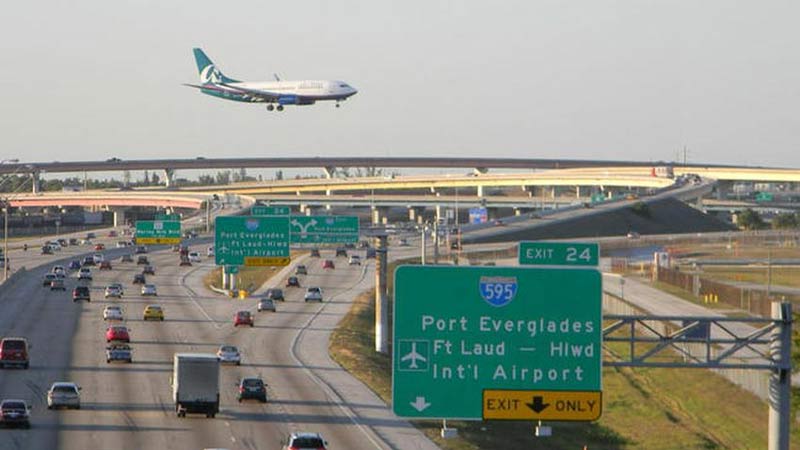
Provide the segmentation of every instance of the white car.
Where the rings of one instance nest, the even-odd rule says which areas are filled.
[[[63,248],[62,247],[59,242],[55,241],[51,241],[46,244],[47,245],[51,248],[52,251],[59,251]]]
[[[104,294],[104,298],[121,298],[123,294],[122,288],[118,285],[114,284],[115,285],[110,285],[105,288]]]
[[[313,301],[317,301],[322,302],[323,300],[322,293],[322,289],[318,287],[309,287],[306,292],[304,296],[304,302]]]
[[[95,263],[95,264],[99,264],[104,261],[104,255],[99,253],[95,253],[92,257]]]
[[[216,354],[218,359],[221,363],[229,363],[233,364],[240,365],[241,361],[241,354],[239,350],[236,346],[230,345],[221,345],[218,350]]]
[[[351,255],[349,259],[349,265],[361,265],[361,260],[359,256],[360,255]]]
[[[195,263],[199,263],[201,262],[201,258],[198,252],[191,252],[188,254],[188,258],[190,262]]]
[[[214,256],[214,247],[212,246],[213,247],[208,247],[207,252],[207,257],[211,257]]]
[[[120,320],[118,321],[124,320],[124,316],[123,312],[122,307],[115,305],[109,305],[104,309],[103,313],[103,317],[104,321],[109,320]]]
[[[142,286],[141,291],[141,295],[144,296],[157,296],[157,293],[156,286],[152,284],[146,284]]]
[[[51,272],[57,276],[63,277],[66,273],[64,266],[58,265],[57,265],[52,268]]]
[[[48,409],[51,409],[61,407],[80,409],[80,392],[81,388],[76,384],[72,382],[54,382],[47,393],[47,401]]]
[[[78,279],[81,280],[92,280],[92,273],[90,268],[84,267],[79,270],[78,275]]]

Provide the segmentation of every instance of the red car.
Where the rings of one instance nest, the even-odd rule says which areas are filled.
[[[335,266],[333,261],[331,260],[324,260],[322,267],[324,269],[335,269]]]
[[[253,328],[254,324],[253,316],[249,311],[238,311],[234,317],[234,326],[247,325]]]
[[[286,287],[300,287],[299,278],[295,276],[291,276],[287,278]]]
[[[94,248],[96,251],[100,251],[105,249],[105,248],[104,244],[101,243],[97,243]]]
[[[111,261],[105,260],[100,263],[99,270],[112,270],[112,266]]]
[[[127,327],[115,325],[107,328],[106,335],[106,341],[109,342],[115,341],[116,342],[130,342],[129,331]]]
[[[108,237],[117,237],[118,234],[117,233],[115,230],[110,230],[108,233]]]

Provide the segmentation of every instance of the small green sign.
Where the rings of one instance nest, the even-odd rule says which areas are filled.
[[[239,272],[239,266],[233,265],[225,265],[224,268],[224,272],[228,274],[238,274]]]
[[[602,193],[596,193],[591,195],[591,202],[596,203],[604,202],[606,199],[604,194]]]
[[[599,245],[596,243],[574,243],[552,242],[519,242],[519,265],[526,265],[551,266],[584,266],[597,267],[599,259]]]
[[[602,320],[601,275],[596,269],[582,268],[549,269],[539,268],[495,267],[407,266],[397,267],[395,275],[393,362],[393,411],[400,417],[481,419],[484,414],[484,391],[494,390],[595,392],[601,390],[602,360]]]
[[[251,216],[288,216],[291,214],[291,210],[289,206],[253,206],[251,209]]]
[[[181,241],[181,225],[180,221],[164,221],[157,220],[153,221],[136,221],[135,228],[136,244],[179,244]]]
[[[259,266],[280,265],[287,265],[290,256],[289,243],[289,217],[273,217],[217,216],[215,222],[215,261],[217,265]]]
[[[155,216],[155,220],[164,221],[180,221],[181,219],[179,214],[156,214]]]
[[[292,243],[356,243],[359,239],[359,221],[357,216],[302,216],[296,215],[290,217],[290,238]]]

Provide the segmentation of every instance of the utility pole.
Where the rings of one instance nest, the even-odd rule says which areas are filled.
[[[421,264],[424,265],[426,264],[426,240],[427,228],[427,224],[424,224],[422,228],[421,239]]]
[[[376,276],[375,299],[375,351],[381,353],[388,353],[388,348],[389,336],[387,298],[387,237],[385,234],[375,237],[376,257]]]
[[[210,220],[211,216],[210,211],[211,202],[211,198],[206,199],[206,229],[206,233],[210,233]]]
[[[767,267],[767,286],[766,290],[767,300],[769,300],[771,296],[771,284],[772,280],[771,259],[771,249],[768,250]]]
[[[4,210],[4,240],[3,263],[3,277],[4,283],[8,278],[9,267],[8,238],[8,217],[9,203],[7,198],[2,202]]]

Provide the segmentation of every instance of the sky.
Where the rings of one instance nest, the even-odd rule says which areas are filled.
[[[51,1],[11,2],[0,16],[0,159],[17,158],[23,162],[194,157],[395,156],[569,158],[660,160],[793,167],[800,167],[800,26],[800,1],[677,0],[427,1],[304,1],[300,2],[99,0],[69,2]],[[355,86],[360,92],[336,109],[330,101],[271,113],[262,105],[224,101],[181,85],[199,81],[191,49],[201,46],[226,76],[244,80],[269,80],[275,72],[285,79],[338,79]]]

